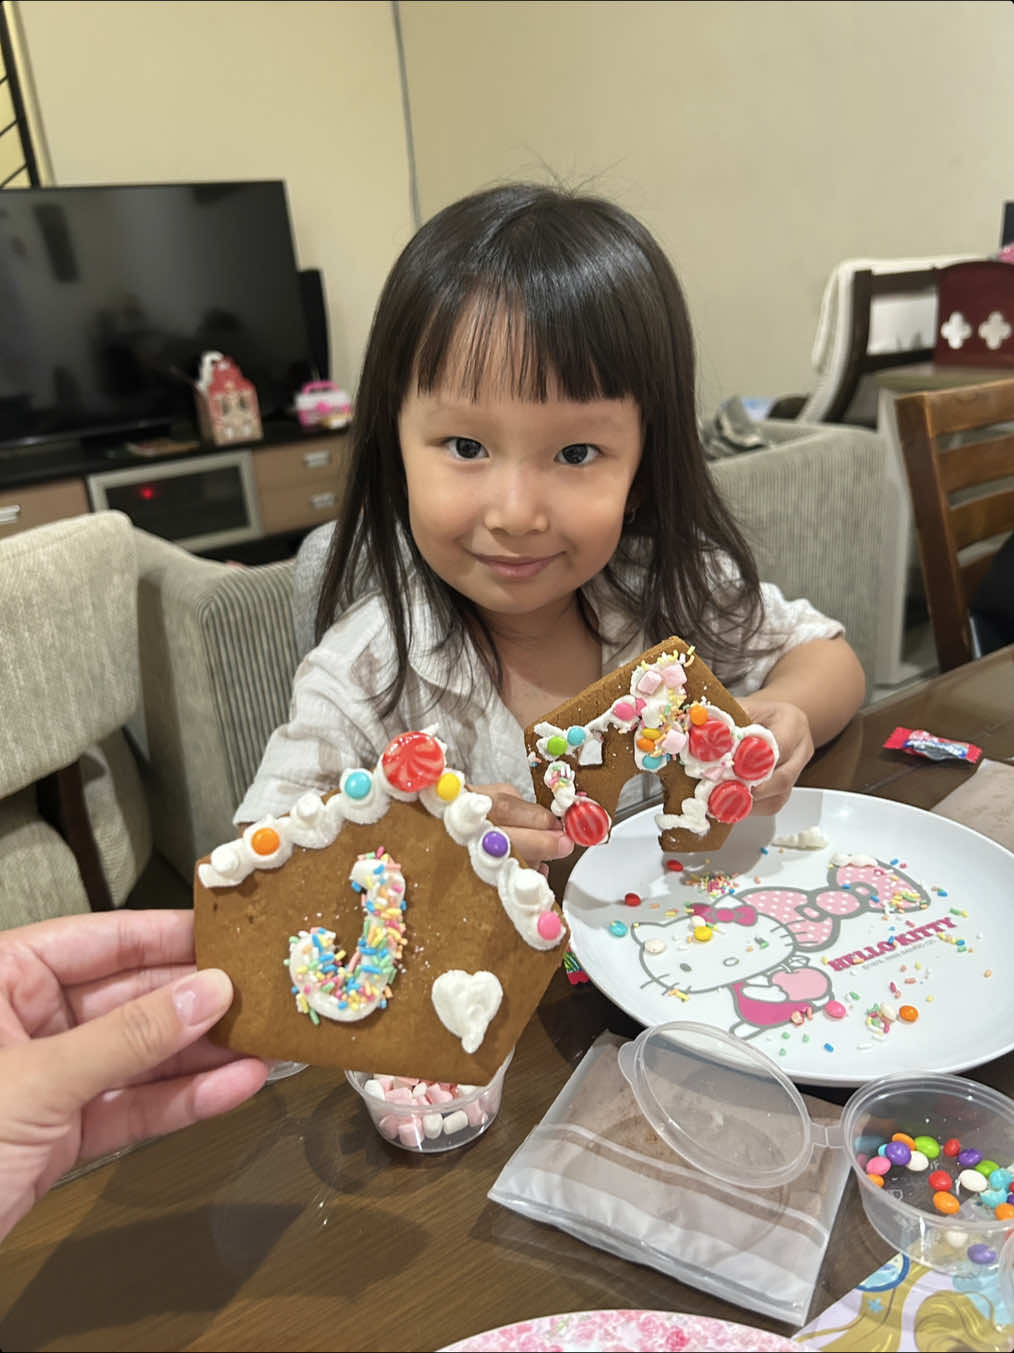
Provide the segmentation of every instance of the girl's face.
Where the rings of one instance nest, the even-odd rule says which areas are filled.
[[[486,380],[475,401],[458,389],[452,373],[450,384],[426,394],[411,387],[399,414],[399,430],[413,538],[427,563],[446,583],[471,599],[490,624],[499,616],[538,624],[560,614],[572,602],[574,592],[608,564],[620,539],[629,493],[641,458],[642,438],[640,411],[632,398],[575,402],[553,394],[544,403],[524,400]]]

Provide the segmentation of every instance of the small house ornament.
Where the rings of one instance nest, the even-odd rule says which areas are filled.
[[[261,440],[262,428],[257,393],[253,383],[246,379],[233,359],[215,350],[202,354],[196,392],[198,421],[202,438],[218,446]]]

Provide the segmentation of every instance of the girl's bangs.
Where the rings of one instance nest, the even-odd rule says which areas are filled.
[[[446,387],[476,403],[485,388],[522,400],[542,403],[561,397],[577,402],[604,399],[639,398],[649,354],[634,354],[625,343],[618,343],[604,306],[579,292],[569,278],[555,280],[553,288],[538,285],[542,279],[533,275],[513,286],[480,283],[466,296],[441,295],[430,313],[416,357],[415,376],[420,393]],[[618,351],[630,359],[617,361]]]

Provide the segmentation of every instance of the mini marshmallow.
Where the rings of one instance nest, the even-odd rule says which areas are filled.
[[[443,1117],[440,1113],[426,1114],[422,1120],[425,1137],[432,1140],[440,1136],[443,1128]]]
[[[399,1120],[396,1115],[390,1114],[376,1120],[376,1125],[381,1133],[390,1140],[394,1140],[398,1135]]]
[[[363,1087],[365,1093],[382,1100],[385,1100],[385,1091],[383,1086],[375,1079],[371,1079],[366,1082]]]
[[[462,1110],[457,1110],[444,1117],[443,1126],[443,1131],[445,1135],[452,1135],[468,1126],[469,1122],[467,1114]]]
[[[423,1139],[423,1128],[418,1119],[414,1117],[401,1119],[398,1125],[397,1134],[399,1139],[405,1146],[418,1147]]]
[[[468,1122],[472,1126],[479,1126],[486,1116],[478,1099],[469,1102],[465,1107],[465,1112]]]

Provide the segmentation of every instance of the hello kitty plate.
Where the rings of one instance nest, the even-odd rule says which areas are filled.
[[[852,1086],[889,1074],[926,1070],[955,1073],[1014,1049],[1014,987],[1002,956],[1008,953],[1014,854],[963,825],[902,804],[840,791],[797,788],[776,818],[747,818],[713,856],[661,854],[653,806],[615,824],[609,842],[586,852],[571,874],[562,902],[574,952],[592,981],[621,1008],[648,1027],[679,1020],[709,1025],[750,1040],[794,1080],[813,1085]]]

